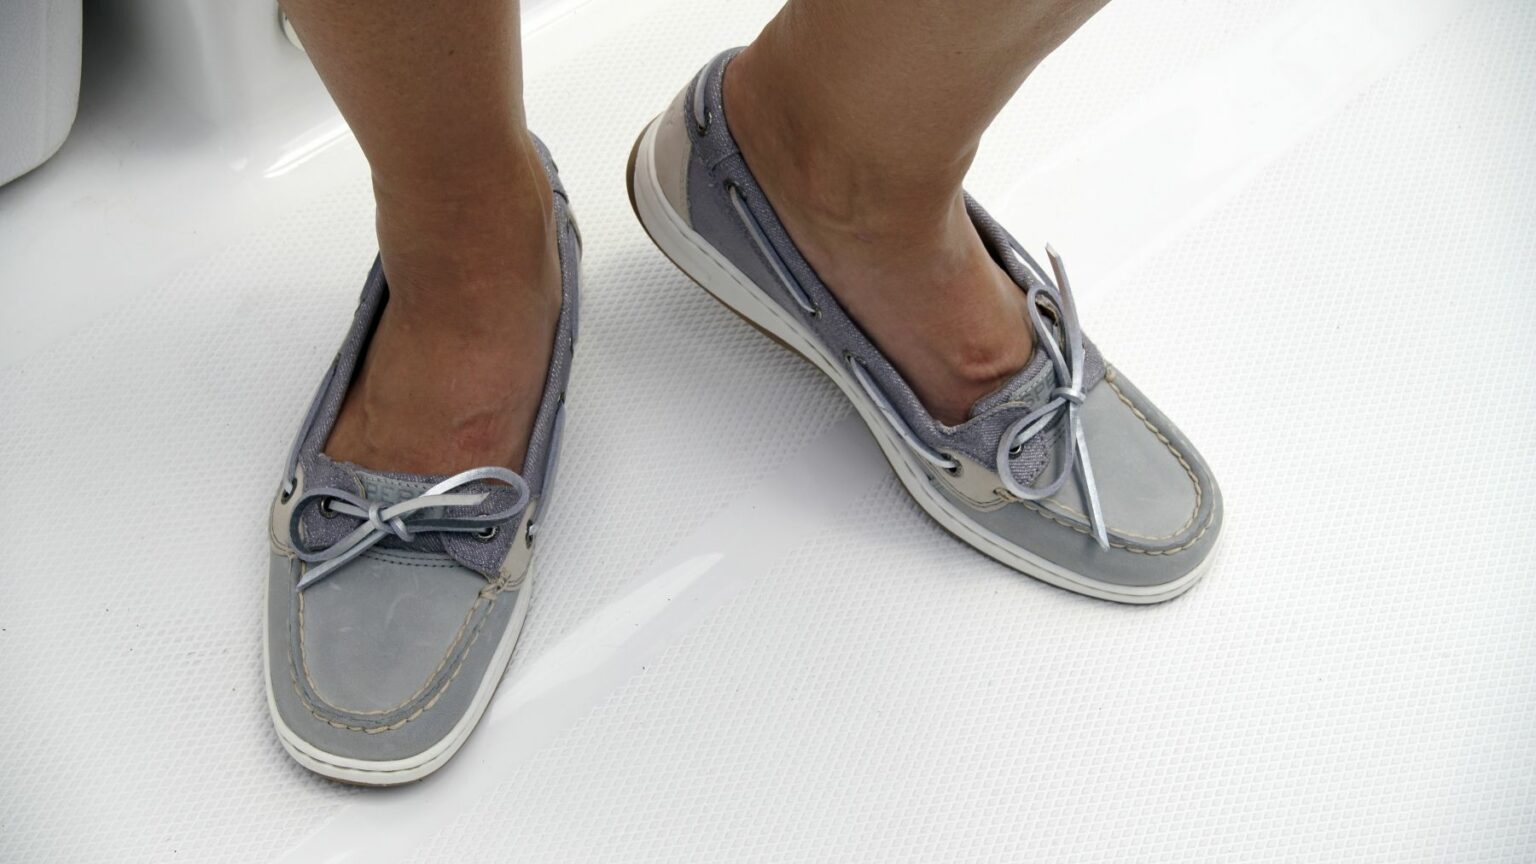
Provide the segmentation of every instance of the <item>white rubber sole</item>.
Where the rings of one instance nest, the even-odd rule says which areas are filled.
[[[505,673],[526,617],[531,591],[533,572],[531,566],[520,585],[512,616],[467,711],[446,737],[421,753],[407,759],[387,761],[359,760],[324,751],[303,740],[286,725],[278,711],[273,693],[265,607],[263,614],[263,660],[269,710],[279,738],[284,748],[299,764],[320,775],[345,783],[368,786],[394,786],[418,781],[439,769],[453,757],[479,723]]]
[[[806,327],[796,320],[693,229],[667,201],[657,177],[654,146],[660,117],[649,123],[635,145],[628,174],[629,192],[636,215],[655,244],[686,274],[727,307],[807,359],[835,382],[859,413],[904,487],[920,507],[952,534],[992,558],[1031,577],[1077,593],[1119,603],[1152,604],[1178,597],[1199,581],[1214,559],[1214,550],[1194,571],[1173,581],[1155,586],[1125,586],[1093,579],[1023,550],[976,522],[932,487],[923,469],[860,386]]]

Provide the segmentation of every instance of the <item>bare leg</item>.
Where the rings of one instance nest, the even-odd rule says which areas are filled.
[[[524,120],[518,2],[508,0],[282,0],[311,58],[362,147],[372,170],[380,249],[390,288],[389,300],[325,451],[332,457],[373,468],[444,474],[488,463],[520,469],[544,381],[560,306],[559,271],[549,187]]]
[[[951,424],[964,420],[971,405],[1025,365],[1034,349],[1021,293],[989,257],[965,212],[961,185],[985,129],[1034,68],[1108,0],[917,0],[896,4],[883,0],[791,0],[728,70],[725,91],[727,114],[745,157],[796,243],[835,295],[903,373],[935,417]]]

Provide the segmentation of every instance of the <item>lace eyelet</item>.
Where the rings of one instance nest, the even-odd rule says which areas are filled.
[[[707,105],[703,111],[703,123],[695,122],[695,127],[698,135],[706,135],[713,120],[712,112]]]
[[[296,482],[290,479],[284,483],[280,490],[279,503],[286,504],[290,502],[297,490]]]
[[[499,532],[499,526],[493,525],[474,533],[475,538],[483,543],[488,543],[495,539]]]
[[[1008,453],[1011,458],[1018,458],[1022,453],[1023,448],[1022,445],[1016,445],[1009,448]]]
[[[952,463],[942,469],[951,476],[958,477],[963,473],[963,464],[952,454],[942,452],[939,454]]]
[[[329,498],[322,498],[317,505],[317,509],[324,518],[331,519],[337,515],[331,506]]]

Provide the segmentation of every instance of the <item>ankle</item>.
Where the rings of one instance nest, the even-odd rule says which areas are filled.
[[[790,104],[785,95],[789,88],[763,85],[776,79],[775,61],[755,55],[756,42],[727,65],[723,90],[727,120],[745,161],[793,239],[829,284],[840,287],[854,281],[840,276],[887,274],[907,280],[933,282],[964,267],[975,251],[975,231],[965,210],[960,171],[914,171],[909,161],[891,160],[881,154],[861,151],[858,137],[842,133],[836,120],[818,119],[800,103]]]
[[[893,152],[890,141],[872,140],[869,130],[808,104],[828,105],[826,94],[800,100],[805,83],[788,84],[799,72],[778,67],[771,50],[760,55],[754,50],[771,35],[769,31],[727,66],[724,89],[725,113],[741,153],[794,243],[830,291],[903,374],[934,417],[951,425],[965,421],[972,403],[1007,381],[1028,361],[1033,349],[1024,295],[990,255],[967,211],[962,185],[974,148],[948,153]]]
[[[931,242],[962,198],[962,182],[975,153],[973,145],[940,154],[919,154],[891,139],[873,134],[862,123],[837,110],[818,110],[830,97],[821,92],[807,99],[802,87],[788,83],[800,73],[780,68],[775,51],[759,48],[768,35],[761,37],[727,65],[722,95],[731,129],[744,157],[777,209],[791,209],[794,219],[823,233],[857,238],[861,243],[896,249],[909,248],[912,241]]]
[[[476,182],[437,185],[393,183],[376,176],[377,226],[382,260],[390,286],[390,303],[396,314],[408,316],[418,328],[439,326],[462,336],[498,330],[514,317],[552,317],[559,312],[560,274],[552,191],[531,142],[526,153],[517,153],[486,167]]]

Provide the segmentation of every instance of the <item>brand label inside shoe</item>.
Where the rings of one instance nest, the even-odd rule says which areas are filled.
[[[363,486],[365,497],[372,501],[387,504],[392,504],[421,495],[430,488],[430,484],[424,482],[404,480],[376,475],[358,471],[357,477]]]
[[[1046,399],[1047,393],[1055,383],[1055,379],[1051,369],[1047,368],[1034,375],[1031,379],[1015,390],[1011,397],[1010,401],[1023,402],[1033,407],[1042,404]]]

